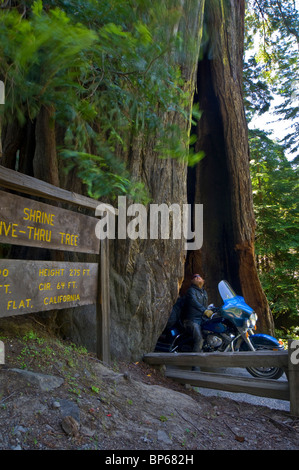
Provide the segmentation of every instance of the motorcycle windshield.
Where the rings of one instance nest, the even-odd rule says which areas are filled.
[[[227,281],[221,281],[218,285],[219,292],[224,302],[223,310],[229,310],[233,311],[236,316],[241,316],[243,311],[249,314],[253,312],[252,308],[246,304],[243,297],[237,295]]]
[[[232,299],[232,298],[236,297],[236,294],[232,288],[227,281],[223,280],[218,285],[218,289],[221,296],[223,300],[224,301],[228,299]]]
[[[223,310],[226,311],[228,310],[232,312],[237,316],[240,316],[245,312],[249,314],[253,313],[253,309],[249,306],[248,306],[244,300],[244,298],[240,296],[237,296],[232,299],[225,299],[224,301]]]

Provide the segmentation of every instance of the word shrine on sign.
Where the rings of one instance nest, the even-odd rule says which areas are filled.
[[[55,207],[18,196],[0,191],[0,242],[21,245],[88,253],[99,253],[99,240],[94,236],[97,219],[89,216],[60,208]]]

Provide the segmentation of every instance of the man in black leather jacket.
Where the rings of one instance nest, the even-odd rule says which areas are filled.
[[[192,276],[191,285],[186,294],[185,315],[184,322],[184,326],[188,333],[192,335],[194,340],[193,352],[200,352],[202,348],[203,344],[203,339],[201,329],[201,325],[203,320],[203,316],[210,317],[213,312],[207,309],[208,305],[208,296],[206,291],[203,287],[205,281],[199,274],[195,274]]]

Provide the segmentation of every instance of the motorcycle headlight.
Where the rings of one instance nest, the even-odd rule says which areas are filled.
[[[250,315],[249,319],[250,325],[251,327],[255,327],[257,319],[257,315],[254,313]]]

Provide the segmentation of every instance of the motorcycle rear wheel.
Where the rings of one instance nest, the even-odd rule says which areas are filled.
[[[282,376],[284,372],[283,369],[276,367],[266,367],[264,368],[246,368],[246,369],[252,376],[257,378],[272,379],[278,379]],[[256,350],[273,350],[271,349],[273,348],[262,345],[260,346],[256,346]]]

